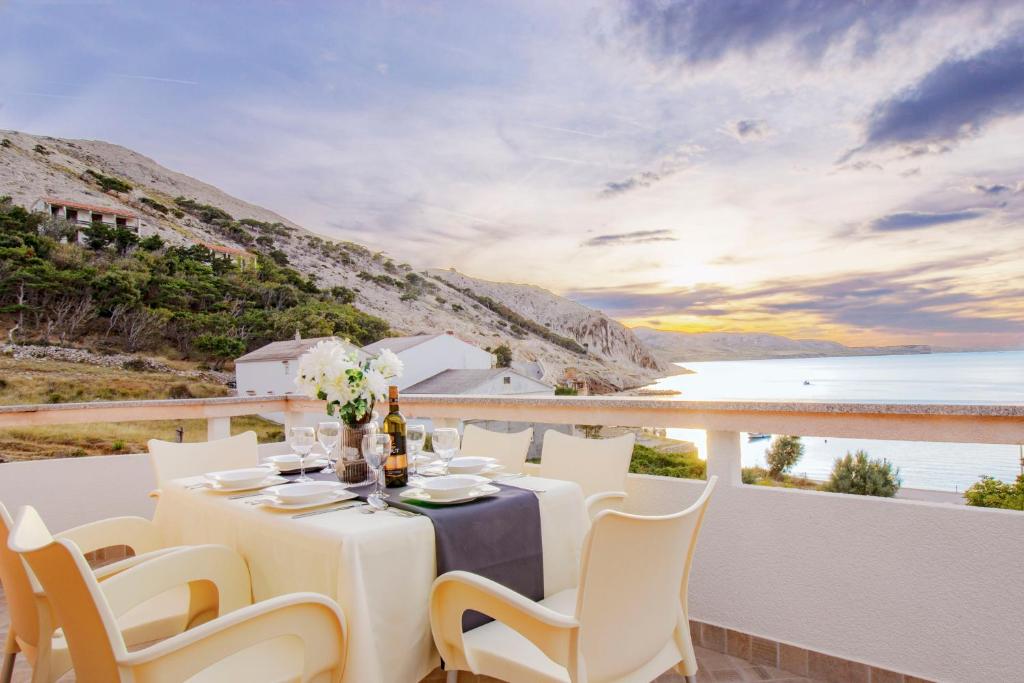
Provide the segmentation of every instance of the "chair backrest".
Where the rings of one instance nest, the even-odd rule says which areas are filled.
[[[169,480],[198,475],[213,471],[252,467],[258,464],[258,444],[255,432],[249,431],[228,438],[206,442],[176,443],[153,439],[147,443],[158,486]]]
[[[20,556],[8,547],[9,537],[13,529],[14,523],[6,507],[0,502],[0,584],[3,588],[9,610],[10,624],[19,640],[33,648],[39,648],[38,638],[40,627],[40,618],[35,592],[41,589]]]
[[[42,585],[53,608],[67,641],[78,681],[116,681],[120,679],[116,660],[128,653],[113,614],[92,572],[78,547],[71,540],[55,540],[34,508],[27,506],[20,509],[9,539],[9,547],[25,560]]]
[[[645,517],[608,510],[598,514],[586,538],[582,555],[576,614],[580,624],[580,652],[588,678],[595,680],[617,680],[641,669],[659,654],[676,635],[676,630],[689,629],[684,602],[672,599],[685,587],[696,541],[706,508],[718,477],[712,477],[696,502],[684,511],[665,516]]]
[[[618,437],[605,439],[589,439],[570,436],[553,429],[545,432],[542,450],[540,469],[540,477],[568,480],[578,482],[587,496],[604,491],[624,491],[636,434],[630,433]]]
[[[464,426],[460,455],[469,456],[491,457],[496,458],[508,473],[520,473],[523,469],[533,437],[533,427],[514,433],[494,432],[472,424]]]

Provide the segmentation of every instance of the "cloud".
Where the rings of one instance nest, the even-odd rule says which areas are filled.
[[[975,192],[992,196],[1007,193],[1013,191],[1013,188],[1007,185],[1001,184],[993,184],[989,185],[981,184],[975,184],[972,188]]]
[[[849,0],[832,0],[824,4],[819,0],[758,1],[714,0],[631,0],[626,6],[622,20],[623,29],[642,50],[654,59],[676,61],[691,65],[716,63],[735,52],[750,56],[761,48],[777,43],[786,45],[805,63],[816,63],[834,46],[853,38],[852,48],[855,56],[861,58],[873,56],[878,49],[881,38],[897,30],[908,20],[944,13],[960,6],[960,0],[875,0],[868,2]],[[978,0],[977,4],[992,5],[1006,4],[1004,0]]]
[[[115,74],[116,77],[126,79],[141,80],[186,85],[199,85],[198,81],[143,75]]]
[[[886,215],[873,221],[871,225],[873,230],[883,232],[913,230],[976,219],[985,213],[980,210],[971,209],[958,211],[940,213],[918,212],[899,212]]]
[[[607,182],[598,197],[608,198],[627,193],[637,189],[649,187],[677,173],[686,167],[694,158],[703,154],[705,150],[702,146],[693,144],[683,144],[661,159],[654,170],[647,170],[638,172],[622,180]]]
[[[868,118],[863,145],[845,154],[840,164],[856,152],[893,147],[902,147],[912,156],[948,151],[950,145],[978,135],[986,126],[1000,119],[1024,114],[1024,34],[1018,34],[974,55],[947,59],[923,76],[919,81],[892,97],[875,104]]]
[[[991,259],[991,255],[934,262],[886,272],[856,273],[814,280],[791,278],[766,281],[748,290],[738,290],[715,284],[705,284],[686,289],[653,292],[645,285],[568,291],[567,297],[620,318],[646,319],[680,315],[720,318],[718,322],[756,318],[775,320],[787,315],[810,316],[816,330],[823,324],[840,325],[858,329],[912,334],[923,338],[931,334],[1024,335],[1024,318],[999,313],[999,307],[1007,301],[1024,298],[1024,287],[988,293],[964,289],[965,280],[954,273],[957,269],[981,264]]]
[[[656,242],[678,241],[672,231],[665,229],[658,230],[647,230],[599,235],[583,242],[580,246],[592,247],[651,243]]]
[[[772,136],[775,132],[764,120],[754,119],[745,119],[731,122],[725,126],[725,132],[729,135],[742,142],[753,141],[760,141]]]

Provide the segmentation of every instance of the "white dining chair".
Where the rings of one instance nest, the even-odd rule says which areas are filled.
[[[687,600],[688,580],[700,527],[718,477],[711,477],[697,501],[684,511],[668,515],[647,517],[606,510],[597,516],[584,542],[577,589],[566,589],[536,603],[496,582],[468,572],[447,572],[434,581],[430,602],[430,619],[434,639],[451,682],[461,670],[513,682],[524,681],[552,683],[647,683],[673,667],[691,682],[696,679],[697,665],[689,628]],[[463,633],[462,615],[472,609],[496,620]]]
[[[21,558],[7,546],[14,524],[6,507],[0,502],[0,579],[8,605],[10,622],[4,649],[3,667],[0,671],[0,683],[9,683],[17,654],[22,652],[32,667],[32,683],[52,683],[71,668],[71,661],[64,635],[57,631],[58,623],[43,588]],[[216,599],[198,583],[192,586],[181,584],[136,605],[119,616],[117,623],[126,643],[133,645],[171,636],[212,617],[217,607]],[[150,521],[136,517],[118,517],[86,524],[60,533],[56,537],[72,542],[82,554],[103,548],[125,545],[132,550],[134,556],[94,569],[95,580],[102,582],[126,570],[181,548],[164,548],[156,528]],[[248,582],[248,574],[240,575],[237,568],[245,569],[245,564],[235,564],[235,572],[220,580],[236,581],[241,577]],[[216,578],[203,576],[207,582]]]
[[[98,582],[74,541],[52,537],[33,508],[20,509],[8,545],[24,559],[42,584],[64,633],[78,682],[156,683],[268,680],[281,681],[339,681],[344,670],[346,651],[345,621],[336,603],[322,595],[297,592],[250,605],[251,585],[245,563],[234,551],[224,546],[200,546],[178,549],[138,565]],[[116,620],[130,605],[178,584],[230,576],[231,580],[215,580],[219,609],[218,616],[196,628],[130,652]]]
[[[586,500],[587,509],[591,519],[602,510],[618,507],[626,498],[625,486],[636,437],[634,433],[628,433],[618,437],[603,439],[589,439],[570,436],[556,430],[550,429],[544,433],[540,467],[540,477],[575,481],[582,487]]]
[[[176,443],[153,439],[148,442],[150,460],[154,470],[158,489],[166,481],[186,477],[199,475],[214,471],[253,467],[259,465],[258,444],[255,432],[248,431],[237,435],[218,440],[202,442]]]
[[[494,457],[503,466],[505,473],[517,474],[522,472],[526,461],[533,435],[533,427],[514,433],[508,433],[491,431],[475,425],[467,424],[464,428],[461,446],[460,455],[465,456]]]

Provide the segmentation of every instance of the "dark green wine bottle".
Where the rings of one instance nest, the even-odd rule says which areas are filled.
[[[391,385],[389,389],[389,412],[383,421],[382,432],[391,436],[391,450],[384,467],[385,486],[389,488],[396,488],[408,486],[408,462],[406,446],[406,421],[399,411],[398,392],[397,386]]]

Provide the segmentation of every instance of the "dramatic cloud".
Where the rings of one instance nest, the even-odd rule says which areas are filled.
[[[847,154],[843,161],[855,152],[896,146],[907,148],[912,154],[948,151],[948,144],[978,135],[981,130],[994,121],[1024,113],[1024,36],[1016,35],[991,48],[965,58],[950,58],[938,65],[915,84],[891,98],[877,103],[869,116],[863,145]]]
[[[756,288],[740,291],[714,284],[673,291],[646,292],[638,286],[571,291],[568,296],[584,304],[598,307],[619,317],[638,319],[683,313],[698,317],[760,317],[769,318],[791,314],[809,316],[822,323],[874,330],[888,329],[914,333],[956,333],[998,335],[1016,335],[1024,333],[1024,316],[1005,317],[994,314],[993,309],[1005,301],[1024,298],[1024,287],[996,293],[979,293],[963,289],[963,281],[949,273],[965,264],[962,258],[880,273],[856,274],[810,281],[799,279],[782,279],[760,283]]]
[[[749,141],[759,141],[770,137],[774,132],[764,120],[749,119],[730,122],[725,128],[725,132],[738,140],[742,142]]]
[[[647,230],[600,235],[582,242],[581,246],[593,247],[629,244],[641,244],[657,242],[666,242],[677,241],[671,230],[662,229],[658,230]]]
[[[973,209],[952,212],[938,213],[916,212],[902,212],[889,214],[878,219],[872,223],[872,229],[883,232],[913,230],[931,227],[944,224],[955,223],[974,219],[984,215],[983,211]]]
[[[774,42],[786,43],[803,60],[810,63],[819,61],[830,48],[850,37],[854,39],[853,50],[857,57],[869,57],[875,53],[883,36],[897,30],[908,20],[928,14],[942,13],[959,6],[956,0],[875,0],[868,2],[853,0],[790,0],[786,2],[770,0],[633,0],[628,3],[623,22],[643,50],[656,59],[676,60],[692,65],[716,62],[735,52],[749,55]],[[1003,4],[998,0],[990,0],[986,5]]]

